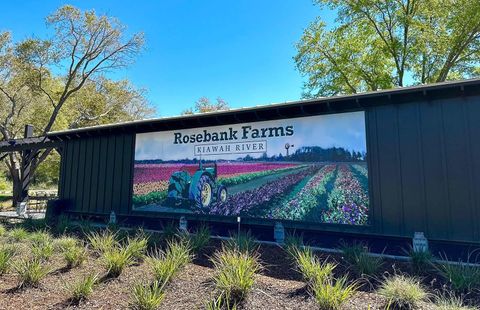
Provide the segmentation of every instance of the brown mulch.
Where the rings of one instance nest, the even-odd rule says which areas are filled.
[[[17,288],[18,280],[13,272],[0,276],[0,309],[128,309],[132,285],[140,281],[148,281],[152,279],[148,265],[144,263],[127,268],[117,279],[103,279],[96,287],[91,297],[77,305],[72,303],[68,298],[68,293],[64,285],[80,279],[83,275],[94,273],[104,276],[105,272],[99,259],[92,255],[82,267],[66,270],[61,256],[58,252],[49,263],[53,271],[41,282],[38,288]],[[260,250],[260,258],[264,267],[261,273],[257,278],[253,289],[246,298],[240,309],[316,309],[315,300],[309,294],[299,274],[291,267],[291,263],[281,248],[273,246],[262,246]],[[168,288],[160,309],[204,309],[206,303],[215,296],[215,289],[212,281],[213,269],[209,258],[219,246],[219,242],[215,241],[208,247],[172,281]],[[357,292],[343,309],[385,309],[385,300],[374,291],[378,285],[375,280],[367,281],[361,291]],[[386,261],[384,273],[389,273],[408,268],[406,264],[390,261]],[[336,255],[319,254],[324,258],[340,262],[342,257]],[[348,269],[339,264],[338,271],[340,275],[349,272],[351,278],[355,277]],[[435,280],[429,289],[434,290],[438,288],[439,284]],[[433,309],[432,304],[423,304],[421,309]],[[23,249],[28,252],[28,248]]]

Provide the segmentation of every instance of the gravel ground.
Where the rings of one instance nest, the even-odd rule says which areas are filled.
[[[0,309],[124,309],[128,308],[132,284],[141,281],[146,281],[152,278],[148,265],[144,263],[127,268],[119,278],[101,281],[96,287],[91,297],[77,305],[72,304],[69,300],[65,284],[76,280],[89,273],[97,273],[101,276],[105,273],[100,260],[92,255],[82,267],[66,270],[61,256],[58,252],[51,260],[49,264],[53,271],[41,282],[40,287],[34,288],[17,289],[18,281],[14,273],[8,273],[0,277]],[[305,285],[296,271],[292,269],[290,262],[281,249],[271,246],[263,246],[260,250],[264,270],[257,277],[253,290],[249,293],[240,309],[317,309],[315,301],[307,292]],[[174,279],[167,289],[165,298],[160,309],[204,309],[206,303],[216,294],[212,281],[213,270],[209,258],[218,247],[215,243],[206,249]],[[385,301],[382,297],[375,293],[376,285],[375,281],[369,281],[370,285],[365,285],[349,302],[343,309],[385,309]],[[394,262],[387,262],[385,272],[389,272],[406,267]],[[432,291],[442,285],[437,282],[426,278],[427,283],[433,283],[428,288]],[[433,305],[425,303],[420,309],[434,309]],[[326,259],[341,261],[340,257],[330,256]],[[23,244],[23,251],[28,254],[29,248]],[[340,266],[338,271],[342,273],[347,271]]]

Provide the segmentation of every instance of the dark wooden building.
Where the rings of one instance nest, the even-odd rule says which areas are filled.
[[[112,210],[121,218],[164,217],[179,217],[174,214],[150,213],[146,214],[132,210],[131,205],[135,137],[137,133],[194,128],[356,111],[365,111],[370,203],[370,223],[366,226],[355,226],[332,224],[310,224],[302,228],[328,231],[357,233],[398,237],[412,237],[414,232],[421,231],[431,240],[438,240],[479,243],[480,239],[480,79],[469,80],[403,88],[344,96],[339,96],[196,115],[139,121],[48,133],[48,139],[63,142],[63,146],[59,197],[71,201],[65,211],[71,214],[97,216],[107,219]],[[225,218],[201,216],[204,220],[235,222],[235,218]],[[273,226],[273,222],[248,219],[246,222]]]

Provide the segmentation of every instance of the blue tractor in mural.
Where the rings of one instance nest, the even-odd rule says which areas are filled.
[[[192,206],[198,209],[207,209],[211,207],[214,202],[226,202],[228,193],[226,187],[217,182],[217,164],[215,163],[211,166],[206,166],[200,161],[198,169],[192,175],[187,171],[183,170],[172,173],[169,179],[169,182],[167,198],[167,204],[180,207],[186,205]]]

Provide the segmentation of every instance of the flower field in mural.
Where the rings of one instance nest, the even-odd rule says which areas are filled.
[[[219,162],[218,167],[218,182],[230,190],[244,187],[245,189],[229,194],[227,201],[214,203],[207,209],[200,209],[192,208],[190,212],[227,216],[245,216],[278,219],[358,225],[367,224],[368,220],[369,201],[368,196],[368,173],[365,165],[361,163],[334,163],[322,164],[286,163],[238,162]],[[161,205],[167,194],[170,176],[176,171],[185,171],[193,175],[198,168],[199,164],[187,164],[164,163],[160,164],[136,164],[134,168],[134,204],[140,205]],[[248,188],[252,182],[259,186]]]

